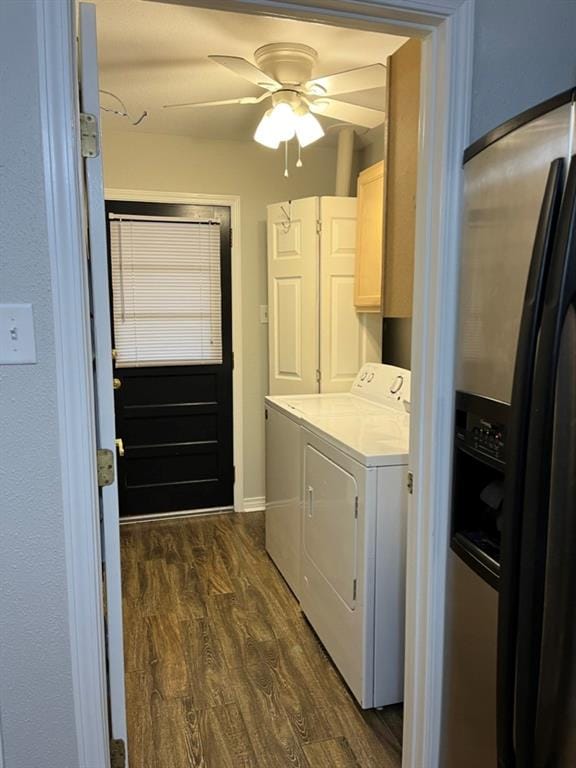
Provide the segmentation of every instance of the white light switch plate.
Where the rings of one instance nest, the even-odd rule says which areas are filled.
[[[269,323],[268,322],[268,305],[260,305],[260,323],[265,324]]]
[[[36,363],[36,353],[32,304],[0,304],[0,364],[27,364]]]

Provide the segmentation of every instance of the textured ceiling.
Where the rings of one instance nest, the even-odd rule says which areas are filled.
[[[275,42],[300,42],[314,47],[320,54],[315,76],[332,73],[379,62],[383,63],[407,38],[311,23],[132,0],[96,0],[101,87],[118,95],[136,118],[145,109],[150,115],[136,128],[126,119],[104,113],[104,131],[136,131],[188,135],[199,138],[250,140],[265,106],[261,105],[243,105],[184,110],[162,110],[162,104],[222,99],[261,94],[262,90],[207,59],[208,54],[241,56],[253,62],[253,51],[264,44]],[[384,88],[338,97],[343,100],[382,109],[385,103]],[[104,94],[101,98],[103,106],[118,106]],[[321,118],[326,129],[334,125],[333,121]]]

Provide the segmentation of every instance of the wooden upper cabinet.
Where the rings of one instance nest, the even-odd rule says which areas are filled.
[[[382,161],[361,172],[358,177],[357,190],[357,246],[355,272],[355,306],[359,312],[380,312],[382,300],[383,223],[384,209],[384,162]]]
[[[421,42],[412,38],[388,58],[388,118],[386,200],[382,311],[385,317],[410,317],[412,313],[416,205],[421,60]]]

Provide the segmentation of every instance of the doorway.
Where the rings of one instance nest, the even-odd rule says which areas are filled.
[[[434,765],[438,711],[438,658],[442,656],[438,600],[443,585],[443,503],[447,495],[447,448],[451,431],[449,416],[450,406],[445,389],[451,378],[451,342],[454,324],[451,297],[454,278],[459,186],[459,155],[466,136],[467,88],[470,59],[470,4],[446,3],[437,14],[428,13],[430,4],[421,3],[415,12],[399,11],[396,5],[364,4],[364,24],[378,25],[381,19],[401,20],[404,30],[416,29],[428,35],[424,71],[440,79],[437,89],[426,82],[425,113],[429,130],[423,140],[425,169],[418,194],[422,204],[419,224],[416,286],[418,314],[414,323],[423,334],[414,350],[419,369],[418,389],[424,396],[415,417],[414,462],[416,473],[414,516],[410,519],[409,554],[419,566],[409,579],[410,637],[408,684],[412,700],[410,743],[405,755],[406,765]],[[77,598],[72,616],[74,626],[98,626],[98,579],[93,584],[94,601],[84,601],[87,568],[98,574],[98,562],[89,546],[85,553],[76,550],[67,567],[81,577],[72,581]],[[99,656],[94,647],[83,643],[83,636],[73,637],[76,654],[87,663],[78,665],[75,681],[80,701],[100,701]],[[73,425],[83,426],[82,405],[75,396],[66,404],[65,393],[75,393],[73,375],[63,384],[62,410],[79,419],[71,418],[67,428],[66,450],[71,465],[83,468],[74,454],[75,446],[84,446]],[[55,77],[46,79],[47,110],[52,118],[49,124],[60,124],[62,103],[52,91],[51,83],[67,82],[69,71],[67,56],[48,61]],[[57,49],[68,53],[73,35],[63,13],[53,23],[43,18],[43,33],[48,41],[58,41]],[[79,360],[89,359],[81,333],[66,342],[70,313],[64,322],[59,318],[59,340],[64,352],[73,344]],[[80,252],[74,233],[64,226],[54,239],[62,244],[72,266],[75,254]],[[82,750],[88,742],[98,746],[99,718],[81,719]],[[58,288],[58,295],[71,298],[65,307],[73,309],[79,328],[83,328],[83,307],[64,281]],[[67,197],[54,194],[52,203],[58,220],[68,221]],[[350,4],[341,3],[335,12],[333,3],[329,14],[337,14],[339,23],[346,24]],[[74,535],[73,540],[91,542],[94,537],[87,520],[87,536]],[[48,170],[50,184],[57,194],[61,179]],[[48,134],[47,140],[61,146],[59,133]],[[65,147],[64,152],[72,169],[76,161]],[[73,120],[74,98],[65,108]],[[294,7],[294,15],[306,15],[307,11]],[[86,376],[85,367],[79,366],[79,380]],[[79,519],[73,530],[85,524]],[[99,754],[99,748],[84,754]],[[259,4],[268,8],[278,4]]]
[[[121,517],[147,516],[174,511],[229,508],[233,506],[232,323],[231,235],[229,207],[123,201],[108,201],[106,205],[112,321],[116,430],[119,443],[118,478]]]

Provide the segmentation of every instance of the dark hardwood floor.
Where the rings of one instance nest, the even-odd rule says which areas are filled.
[[[299,610],[298,604],[264,550],[264,521],[262,513],[245,513],[126,525],[121,528],[129,750],[131,768],[397,768],[401,763],[402,707],[364,712],[358,707]]]

